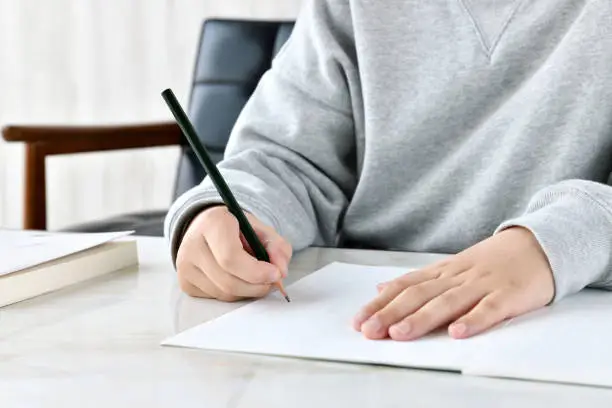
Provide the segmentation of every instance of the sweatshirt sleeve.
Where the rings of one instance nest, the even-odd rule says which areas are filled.
[[[524,227],[532,232],[542,247],[547,257],[553,273],[555,284],[555,302],[588,286],[608,289],[612,289],[612,187],[599,183],[581,180],[567,180],[541,190],[532,198],[525,213],[517,218],[502,223],[495,232],[514,226]]]
[[[256,89],[239,116],[230,136],[225,155],[218,168],[241,206],[275,229],[290,242],[296,251],[311,245],[330,245],[335,243],[339,220],[356,185],[355,164],[355,139],[350,94],[356,90],[348,88],[358,83],[355,50],[348,1],[326,0],[308,0],[303,7],[292,34],[274,60],[272,66],[262,77]],[[206,206],[222,202],[210,179],[206,177],[201,184],[184,193],[173,203],[165,220],[164,233],[169,242],[174,260],[184,231],[190,220]]]

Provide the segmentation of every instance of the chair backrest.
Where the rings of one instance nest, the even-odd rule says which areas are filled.
[[[295,22],[289,21],[258,21],[213,19],[205,21],[202,27],[189,104],[188,113],[202,141],[216,163],[222,159],[228,139],[237,118],[265,72],[270,68],[272,60],[291,34]],[[180,159],[174,194],[174,198],[200,183],[206,174],[189,146],[185,142],[181,147]]]

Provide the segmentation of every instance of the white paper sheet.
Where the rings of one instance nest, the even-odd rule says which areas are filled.
[[[464,370],[465,374],[543,381],[612,387],[612,293],[607,291],[587,290],[571,296],[552,306],[515,319],[508,324],[477,339],[479,352]]]
[[[452,339],[444,332],[413,342],[376,341],[366,339],[351,327],[351,319],[365,304],[376,296],[376,284],[406,273],[407,269],[333,263],[286,288],[293,302],[287,304],[279,295],[272,295],[170,338],[161,344],[165,345],[234,352],[239,352],[338,361],[460,371],[470,351],[470,341]]]
[[[388,267],[374,267],[337,263],[333,263],[287,288],[293,303],[285,303],[280,296],[274,295],[257,301],[165,340],[162,345],[232,352],[236,352],[406,367],[451,370],[473,375],[612,387],[612,292],[588,290],[569,297],[554,305],[503,323],[479,336],[464,340],[453,340],[444,332],[411,342],[377,341],[365,339],[350,327],[351,318],[362,306],[376,295],[376,284],[403,274],[406,270]]]
[[[0,229],[0,276],[6,275],[91,248],[128,235],[132,232],[92,233],[57,233],[40,231],[6,230]]]

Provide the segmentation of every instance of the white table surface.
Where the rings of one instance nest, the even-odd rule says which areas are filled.
[[[51,294],[0,309],[0,407],[185,407],[362,407],[556,407],[612,407],[612,390],[608,389],[463,376],[459,374],[256,356],[238,355],[159,346],[163,339],[239,306],[186,297],[179,292],[163,239],[138,238],[140,267],[110,275]],[[290,269],[291,281],[334,261],[413,267],[426,265],[438,257],[425,255],[313,248],[296,255]]]

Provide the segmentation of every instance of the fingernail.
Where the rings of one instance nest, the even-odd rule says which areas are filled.
[[[354,317],[353,321],[353,325],[356,330],[361,330],[361,327],[366,320],[367,320],[369,316],[364,312],[360,312]]]
[[[399,332],[400,335],[404,336],[409,335],[412,329],[412,325],[408,322],[402,322],[392,326],[392,330]]]
[[[382,324],[378,318],[374,317],[365,322],[362,326],[361,328],[362,332],[378,333],[381,329],[382,328]]]
[[[466,324],[462,323],[458,323],[456,324],[452,324],[449,329],[450,333],[452,337],[461,337],[467,334],[468,328]]]

